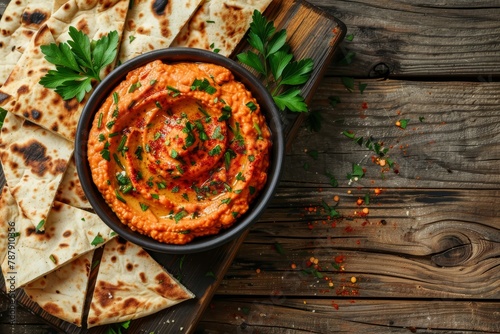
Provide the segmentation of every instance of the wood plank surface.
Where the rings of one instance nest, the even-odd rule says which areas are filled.
[[[376,1],[368,0],[344,1],[314,0],[310,1],[340,19],[348,26],[348,33],[355,36],[353,43],[345,43],[342,47],[343,54],[354,52],[356,56],[352,64],[335,66],[329,69],[329,74],[365,77],[383,77],[390,73],[391,77],[418,77],[424,80],[433,77],[444,79],[449,75],[467,76],[470,80],[487,81],[500,76],[500,19],[500,3],[496,0],[475,1],[457,0],[436,1],[432,0],[400,0],[396,1],[380,0]]]
[[[214,292],[228,268],[246,234],[241,238],[213,250],[194,254],[176,256],[151,252],[152,256],[196,295],[196,299],[184,302],[177,306],[133,322],[128,330],[134,332],[145,330],[162,333],[175,330],[179,330],[188,333],[194,331],[199,318],[203,310],[207,307]],[[315,65],[310,81],[300,89],[307,101],[311,101],[313,93],[333,57],[335,49],[341,40],[345,31],[344,26],[333,17],[304,1],[286,0],[275,0],[268,8],[264,14],[269,20],[273,21],[277,29],[286,29],[288,33],[288,41],[295,56],[299,59],[311,57]],[[89,330],[82,329],[48,314],[20,290],[16,294],[16,299],[23,307],[36,315],[41,317],[59,331],[66,333],[104,333],[109,326],[96,327]],[[287,142],[291,144],[291,139],[298,128],[295,124],[301,121],[298,114],[283,114],[283,120]],[[248,42],[243,41],[235,52],[233,56],[249,48]],[[307,25],[301,24],[308,21]]]
[[[496,0],[390,1],[310,0],[312,4],[343,20],[354,40],[343,42],[325,77],[315,88],[310,108],[324,117],[318,133],[299,127],[287,153],[281,185],[268,209],[237,247],[238,251],[196,327],[195,333],[475,333],[500,333],[500,66],[500,3]],[[396,172],[372,162],[373,153],[341,134],[344,129],[385,144],[389,149],[388,156],[396,162]],[[18,310],[19,326],[14,333],[51,333],[35,326],[29,315]],[[365,167],[365,176],[352,183],[346,178],[354,163]],[[339,212],[343,218],[330,219],[321,207],[322,201]],[[356,77],[353,91],[349,92],[342,82],[342,77]],[[405,130],[394,125],[399,118],[411,120]],[[350,64],[340,62],[350,51],[356,53]],[[179,332],[179,328],[163,325],[166,332]],[[368,84],[362,95],[358,88],[359,82]],[[337,188],[330,184],[332,174],[338,180]],[[368,194],[370,203],[356,204]],[[338,97],[341,102],[332,107],[332,96]],[[370,210],[366,216],[361,211],[366,207]]]

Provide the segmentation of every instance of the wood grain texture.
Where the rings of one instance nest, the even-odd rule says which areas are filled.
[[[340,19],[348,26],[348,34],[354,34],[353,42],[343,42],[339,58],[350,51],[355,52],[356,56],[352,65],[331,66],[328,74],[368,77],[373,76],[384,76],[387,68],[392,77],[410,76],[425,79],[450,75],[466,76],[474,80],[489,80],[500,77],[500,46],[498,42],[500,38],[500,4],[497,0],[483,1],[413,1],[409,0],[391,1],[373,1],[369,0],[347,1],[311,0],[311,2]]]
[[[403,301],[337,300],[329,298],[316,299],[298,298],[276,298],[270,297],[241,298],[230,300],[222,299],[214,302],[212,308],[207,311],[207,320],[202,323],[203,333],[354,333],[449,333],[453,332],[446,319],[455,318],[455,333],[499,332],[500,328],[499,323],[492,323],[490,317],[493,313],[499,316],[497,304],[484,302],[434,301],[430,303],[426,301]],[[277,325],[273,327],[269,326],[270,320]]]
[[[216,249],[210,251],[182,256],[167,255],[151,252],[152,256],[171,273],[182,281],[198,298],[184,302],[174,307],[133,322],[128,331],[135,332],[142,330],[161,333],[178,330],[188,333],[193,331],[203,310],[207,307],[213,294],[232,261],[246,233],[240,238]],[[268,19],[273,21],[278,29],[286,29],[288,33],[288,41],[294,51],[295,56],[299,58],[311,57],[315,65],[312,75],[313,79],[303,86],[301,92],[307,101],[311,101],[313,93],[332,58],[336,47],[345,33],[344,27],[335,18],[303,1],[289,0],[275,0],[268,8],[264,14]],[[33,302],[20,290],[17,296],[18,302],[53,325],[59,331],[65,333],[104,333],[107,329],[106,325],[87,330],[79,328],[50,315]],[[282,121],[285,127],[285,136],[290,144],[291,139],[298,128],[297,124],[301,121],[299,114],[283,114]],[[232,57],[249,48],[248,43],[243,41]]]
[[[379,183],[384,187],[455,188],[469,188],[498,189],[500,182],[500,83],[447,81],[443,82],[429,82],[386,80],[356,80],[355,91],[349,92],[338,78],[324,78],[316,92],[312,110],[323,115],[322,129],[316,136],[307,131],[300,132],[294,142],[292,151],[287,160],[287,167],[282,179],[289,180],[297,179],[297,172],[301,171],[300,182],[318,182],[318,174],[324,175],[327,169],[340,180],[346,180],[345,175],[352,170],[352,163],[360,163],[367,166],[366,177],[356,184],[367,186],[381,179],[381,169],[369,162],[376,153],[354,143],[341,133],[348,130],[366,139],[372,136],[374,141],[381,141],[389,150],[386,155],[395,161],[398,166],[398,174],[387,172],[383,173],[384,181]],[[408,127],[404,130],[394,125],[399,119],[409,119]],[[337,96],[342,101],[333,108],[329,101],[329,96]],[[304,150],[319,152],[317,160],[312,159]],[[369,84],[362,95],[358,90],[358,83]],[[310,170],[305,170],[304,164],[309,165]]]

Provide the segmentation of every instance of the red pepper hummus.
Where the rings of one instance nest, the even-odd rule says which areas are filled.
[[[259,105],[242,83],[236,81],[229,69],[217,65],[202,63],[183,63],[165,64],[160,61],[154,61],[130,72],[105,101],[94,119],[88,142],[88,154],[93,180],[106,201],[123,223],[132,229],[165,243],[178,244],[188,243],[196,237],[215,234],[231,225],[248,210],[250,204],[266,182],[271,143],[269,131]]]

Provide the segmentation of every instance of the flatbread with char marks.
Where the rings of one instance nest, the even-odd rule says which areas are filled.
[[[172,42],[182,28],[188,21],[202,2],[202,0],[136,0],[128,12],[119,56],[120,61],[124,62],[145,52],[168,47]]]
[[[0,87],[1,87],[15,66],[35,32],[49,19],[55,9],[60,4],[53,0],[11,0],[8,4],[0,20],[0,58],[2,61],[0,64]]]
[[[35,227],[47,219],[50,209],[58,188],[73,152],[73,144],[69,141],[62,138],[20,117],[8,112],[5,118],[0,137],[0,160],[8,186],[22,213],[23,217],[27,218]],[[43,223],[39,229],[44,230]]]
[[[2,194],[0,213],[0,218],[7,218],[13,225],[16,234],[15,241],[12,251],[15,257],[15,261],[9,261],[5,258],[1,265],[2,271],[6,278],[11,271],[16,273],[14,283],[15,288],[22,287],[76,259],[80,256],[104,244],[113,238],[115,234],[108,226],[103,223],[97,215],[59,202],[54,202],[43,232],[37,232],[31,223],[18,211],[15,200],[6,187]],[[3,213],[5,209],[7,214]],[[100,242],[96,244],[95,240]]]
[[[94,250],[81,256],[51,273],[43,276],[24,287],[25,293],[44,310],[52,315],[81,327],[84,308],[88,284]]]
[[[194,298],[193,294],[177,281],[142,248],[120,238],[115,238],[105,245],[101,260],[87,320],[89,328],[94,326],[131,320],[149,315],[177,304],[183,301]]]
[[[217,49],[218,53],[225,56],[230,56],[249,28],[254,10],[264,11],[272,0],[212,0],[205,1],[192,18],[175,39],[171,46],[178,46],[211,50]]]
[[[0,90],[0,106],[7,110],[59,135],[73,142],[76,134],[76,127],[86,99],[79,103],[75,98],[65,101],[54,91],[46,88],[39,84],[39,80],[46,74],[48,70],[55,69],[55,65],[48,62],[41,51],[40,46],[67,41],[69,37],[68,33],[69,27],[73,26],[87,34],[90,39],[99,39],[110,31],[116,30],[121,37],[129,0],[70,0],[61,6],[34,35],[23,54]],[[104,77],[114,66],[113,62],[100,74]]]

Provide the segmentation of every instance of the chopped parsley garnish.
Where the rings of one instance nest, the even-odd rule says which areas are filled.
[[[113,157],[118,166],[123,170],[125,170],[125,168],[123,164],[121,162],[117,154],[115,153],[113,153]]]
[[[243,176],[242,172],[238,172],[238,173],[235,178],[237,179],[235,180],[242,181],[246,181],[245,177]]]
[[[100,129],[102,125],[103,115],[102,111],[99,115],[98,119],[97,128]]]
[[[91,245],[95,246],[104,242],[105,241],[103,237],[99,234],[98,233],[91,243]]]
[[[147,211],[149,207],[148,205],[143,203],[139,203],[142,211]]]
[[[132,93],[133,92],[139,88],[141,87],[141,85],[140,81],[133,83],[129,88],[128,93]]]
[[[229,169],[231,160],[235,158],[236,157],[236,153],[232,150],[231,149],[226,149],[228,150],[224,153],[225,167],[227,172]]]
[[[221,132],[221,128],[222,127],[218,126],[214,129],[213,135],[212,133],[211,139],[224,140],[225,137],[224,136]]]
[[[199,79],[195,79],[192,84],[191,86],[191,90],[198,90],[207,92],[207,93],[212,95],[213,94],[217,91],[215,87],[211,86],[209,82],[205,77],[203,80]]]
[[[228,104],[221,109],[222,114],[218,119],[218,121],[222,121],[221,122],[229,119],[232,115],[232,110],[230,106]]]
[[[219,154],[223,151],[222,150],[219,144],[218,144],[208,152],[210,156],[214,156]]]
[[[159,195],[157,194],[151,194],[152,198],[159,200]]]
[[[180,221],[183,218],[189,214],[184,210],[181,211],[174,215],[174,219],[176,223]]]
[[[251,101],[246,104],[246,105],[252,112],[256,110],[257,108],[257,106]]]
[[[125,135],[123,135],[117,148],[118,153],[119,152],[123,152],[126,151],[125,142],[126,144],[127,136]]]
[[[231,198],[224,198],[226,199],[222,199],[221,202],[223,204],[229,204],[231,200]]]
[[[45,224],[45,220],[44,219],[40,220],[40,221],[36,227],[36,231],[38,234],[39,230],[40,232],[41,230]]]
[[[143,150],[142,146],[138,145],[134,153],[136,157],[138,160],[142,160],[143,159],[142,156]]]

